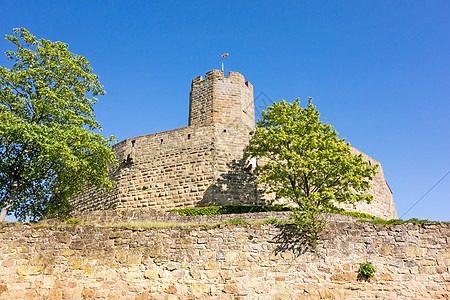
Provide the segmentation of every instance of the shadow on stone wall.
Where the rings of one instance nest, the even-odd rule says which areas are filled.
[[[231,205],[249,204],[250,205],[259,205],[266,204],[261,198],[261,192],[257,190],[256,177],[245,159],[230,161],[227,165],[228,172],[221,174],[215,183],[208,187],[204,194],[203,199],[195,206],[203,207],[208,206]]]
[[[276,224],[275,227],[279,229],[280,233],[273,238],[273,242],[279,244],[275,249],[275,253],[280,253],[290,251],[295,255],[300,255],[310,251],[315,251],[315,246],[311,241],[310,235],[304,232],[299,232],[295,224]]]
[[[93,186],[85,189],[84,193],[80,195],[76,198],[70,201],[77,211],[81,212],[85,211],[108,210],[113,210],[117,208],[119,199],[118,180],[120,173],[123,169],[131,167],[131,160],[127,161],[124,160],[115,165],[110,166],[108,177],[114,184],[112,190],[108,191],[101,187],[97,187]]]

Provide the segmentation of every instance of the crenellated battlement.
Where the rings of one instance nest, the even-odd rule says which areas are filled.
[[[219,80],[231,82],[236,83],[241,83],[246,86],[252,89],[253,89],[253,85],[248,81],[245,81],[245,77],[241,73],[232,71],[229,71],[229,76],[225,76],[223,71],[214,69],[206,73],[204,78],[202,75],[195,77],[192,81],[192,86],[196,86],[207,83],[204,81],[210,81]]]

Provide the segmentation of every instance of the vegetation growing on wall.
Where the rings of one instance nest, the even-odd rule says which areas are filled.
[[[359,277],[362,279],[369,279],[373,277],[375,272],[375,268],[371,262],[363,262],[365,263],[361,263],[359,269]]]
[[[225,205],[223,206],[218,206],[198,207],[178,209],[172,209],[167,212],[176,212],[182,216],[212,215],[233,214],[251,213],[258,212],[286,211],[292,211],[295,209],[293,207],[289,207],[276,205],[272,206],[244,205]],[[336,214],[363,219],[366,220],[382,219],[366,213],[354,212],[336,208],[332,208],[328,210],[327,209],[326,213]]]
[[[216,206],[200,207],[177,209],[172,209],[167,211],[173,211],[178,212],[179,215],[185,216],[208,215],[235,214],[247,213],[258,212],[281,211],[288,211],[292,208],[280,206],[260,206],[254,205],[256,206],[248,205],[225,205],[221,206]]]
[[[359,222],[369,222],[373,224],[384,225],[397,225],[407,223],[413,223],[417,224],[432,223],[436,224],[443,223],[447,223],[449,222],[435,221],[431,221],[426,219],[422,220],[420,220],[416,218],[412,218],[408,220],[395,219],[387,220],[380,218],[374,217],[376,218],[370,219],[365,219],[367,218],[356,220]]]

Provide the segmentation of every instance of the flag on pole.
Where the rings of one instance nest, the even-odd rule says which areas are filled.
[[[228,53],[224,53],[223,55],[222,53],[222,71],[224,71],[224,68],[223,59],[227,57],[228,56],[230,55]]]

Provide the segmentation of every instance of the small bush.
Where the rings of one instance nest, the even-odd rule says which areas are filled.
[[[286,207],[278,205],[271,206],[259,205],[225,205],[223,206],[218,206],[200,207],[177,209],[172,209],[167,211],[172,212],[178,212],[179,215],[185,216],[208,215],[235,214],[261,212],[284,211],[293,211],[296,209],[292,207]],[[370,220],[381,219],[372,215],[364,213],[344,211],[343,209],[334,208],[327,211],[329,213],[342,215],[364,219]]]
[[[65,221],[65,224],[74,225],[79,225],[84,224],[84,220],[77,218],[70,218]]]
[[[287,211],[291,210],[290,208],[281,206],[263,206],[241,205],[226,205],[222,206],[198,207],[191,208],[177,209],[168,210],[178,212],[179,215],[185,216],[208,215],[234,214],[258,212],[283,211]]]
[[[378,218],[374,216],[366,213],[347,211],[346,211],[342,209],[334,208],[336,209],[331,209],[328,211],[329,213],[343,215],[353,217],[371,220],[376,219]],[[378,219],[380,219],[379,217]]]
[[[371,220],[364,219],[356,220],[359,222],[369,222],[373,224],[384,225],[395,225],[407,223],[423,224],[424,223],[435,223],[433,224],[446,223],[444,222],[426,220],[420,220],[416,218],[414,218],[404,221],[406,220],[396,219],[387,220],[380,218],[376,218]]]
[[[54,230],[54,226],[52,225],[44,224],[40,224],[38,225],[31,225],[32,228],[36,230],[47,229]]]
[[[178,226],[181,227],[193,226],[204,225],[208,225],[205,223],[188,223],[166,222],[152,222],[144,221],[138,222],[140,221],[136,222],[130,222],[114,224],[109,224],[108,226],[114,227],[131,228],[165,228]]]
[[[364,279],[368,279],[373,277],[375,272],[375,269],[371,262],[365,262],[360,264],[359,272],[359,276],[363,278]]]
[[[431,221],[427,219],[421,220],[420,220],[416,218],[412,218],[405,222],[420,224],[427,223],[432,223],[437,224],[441,223],[445,223],[447,222]]]
[[[277,218],[271,218],[267,220],[266,219],[265,223],[270,224],[274,224],[278,223],[278,222]]]

